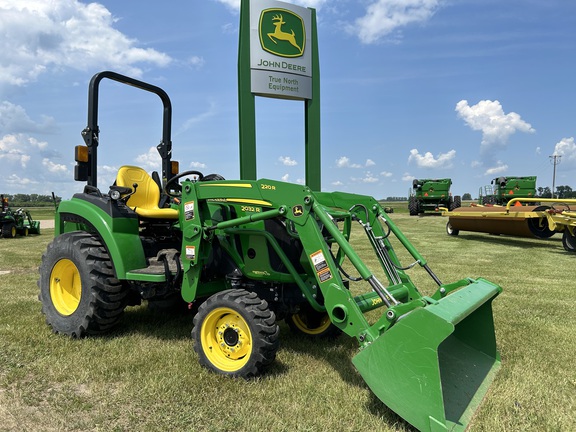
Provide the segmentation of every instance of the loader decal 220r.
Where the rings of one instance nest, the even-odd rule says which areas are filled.
[[[482,278],[442,283],[424,259],[372,197],[341,192],[314,192],[306,186],[270,180],[225,180],[221,175],[189,171],[179,173],[171,159],[170,123],[171,103],[163,89],[111,72],[100,72],[90,82],[88,127],[82,132],[87,145],[76,148],[76,180],[87,182],[82,191],[59,205],[55,219],[55,237],[43,255],[38,284],[43,313],[54,332],[79,337],[107,332],[117,325],[126,305],[180,298],[200,305],[194,319],[192,335],[200,364],[218,373],[243,378],[259,375],[274,361],[279,345],[278,321],[284,319],[292,329],[309,338],[343,333],[358,340],[359,351],[351,360],[367,384],[381,401],[421,431],[465,430],[501,364],[496,345],[491,303],[502,288]],[[105,78],[157,94],[164,104],[163,138],[158,148],[162,161],[162,173],[150,175],[138,166],[120,167],[115,184],[98,187],[96,157],[99,143],[97,117],[98,85]],[[431,296],[423,296],[407,274],[412,266],[422,267],[438,287]],[[371,260],[378,269],[371,269],[350,242],[353,228],[359,229],[373,250]],[[401,264],[391,240],[405,248],[412,264]],[[377,309],[384,311],[377,318],[367,319],[367,312]]]

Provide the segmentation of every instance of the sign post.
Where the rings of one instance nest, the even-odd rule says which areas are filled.
[[[321,191],[320,150],[320,108],[319,67],[315,10],[273,0],[241,0],[238,74],[240,150],[240,175],[242,179],[256,180],[256,140],[255,117],[255,96],[305,101],[305,169],[306,183],[312,190]]]

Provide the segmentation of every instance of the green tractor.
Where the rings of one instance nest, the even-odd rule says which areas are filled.
[[[485,205],[506,205],[511,198],[534,198],[536,194],[536,176],[516,177],[506,177],[502,176],[492,180],[490,184],[480,188],[479,195],[478,204]]]
[[[40,222],[33,220],[30,212],[21,208],[14,211],[9,207],[8,199],[1,195],[0,229],[1,236],[5,238],[13,238],[17,235],[26,236],[29,234],[40,234]]]
[[[281,334],[278,322],[283,319],[296,334],[314,338],[345,334],[356,339],[360,350],[351,360],[377,398],[422,431],[465,430],[500,366],[491,305],[502,288],[482,278],[468,278],[444,284],[373,197],[339,192],[315,192],[306,186],[271,180],[225,180],[221,175],[191,171],[177,172],[177,163],[171,160],[171,105],[167,94],[156,86],[111,72],[97,73],[90,82],[88,127],[82,132],[86,145],[75,147],[75,180],[86,182],[83,191],[60,203],[55,216],[55,237],[43,255],[38,283],[43,313],[53,332],[77,338],[105,333],[119,325],[125,306],[179,298],[195,310],[191,335],[199,363],[210,370],[231,377],[249,378],[262,374],[275,360]],[[138,166],[120,166],[114,184],[97,186],[97,150],[100,143],[97,120],[99,83],[105,78],[157,94],[164,104],[163,138],[157,148],[162,160],[162,173],[151,175]],[[423,295],[409,277],[408,270],[417,265],[425,270],[435,288],[430,296]],[[371,269],[350,243],[353,227],[358,228],[373,253],[369,258],[376,269]],[[391,243],[399,244],[410,264],[402,264]]]
[[[408,201],[409,212],[411,216],[417,215],[426,211],[434,211],[438,212],[442,208],[446,208],[451,211],[457,208],[461,207],[461,196],[452,196],[450,192],[450,187],[452,183],[451,179],[446,178],[444,179],[414,179],[412,188],[409,193],[409,203]]]

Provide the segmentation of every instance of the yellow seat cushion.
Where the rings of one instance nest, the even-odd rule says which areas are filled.
[[[137,184],[136,192],[128,198],[127,205],[139,215],[146,218],[163,219],[178,219],[179,212],[175,209],[169,208],[159,208],[158,204],[160,197],[160,190],[157,184],[145,170],[139,167],[126,165],[121,167],[118,172],[116,180],[117,185],[133,189],[133,185]]]

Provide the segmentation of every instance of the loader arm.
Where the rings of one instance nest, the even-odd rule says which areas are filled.
[[[464,430],[481,401],[500,364],[495,341],[491,302],[501,291],[500,287],[485,280],[468,278],[444,285],[431,270],[426,261],[392,221],[388,219],[379,203],[369,196],[341,193],[314,193],[304,186],[263,179],[254,181],[183,182],[180,219],[183,235],[184,279],[181,293],[187,302],[206,292],[205,284],[199,283],[216,243],[225,249],[245,279],[265,281],[269,279],[294,284],[313,308],[327,313],[333,325],[359,342],[360,351],[352,360],[371,390],[387,405],[419,429],[429,431]],[[351,226],[356,223],[361,225],[381,267],[387,276],[386,283],[380,282],[349,242]],[[270,220],[278,220],[301,245],[303,265],[298,269],[265,226]],[[416,264],[425,269],[439,287],[432,296],[422,296],[406,272]],[[257,262],[264,245],[274,250],[286,268],[285,273],[271,274],[274,270],[256,271],[251,261]],[[348,260],[372,290],[354,295],[342,278],[344,260]],[[395,237],[415,260],[411,266],[402,267],[390,241],[391,236]],[[366,317],[365,312],[382,307],[386,309],[382,316],[371,323]],[[237,244],[249,236],[249,247],[240,254]]]

